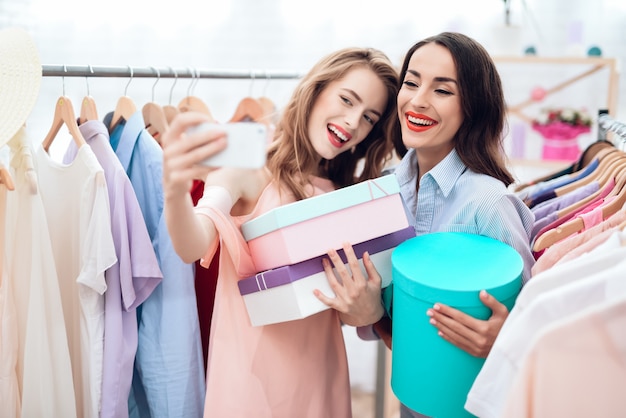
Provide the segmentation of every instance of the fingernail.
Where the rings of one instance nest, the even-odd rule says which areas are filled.
[[[436,320],[433,318],[431,318],[429,322],[434,325],[436,324]]]
[[[441,308],[439,304],[435,304],[434,307],[435,310],[439,311]]]
[[[428,309],[426,313],[428,316],[433,316],[434,313],[433,313],[431,309]]]

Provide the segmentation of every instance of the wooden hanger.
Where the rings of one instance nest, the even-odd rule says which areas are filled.
[[[172,105],[164,105],[162,109],[166,119],[166,121],[169,125],[172,121],[176,115],[180,113],[180,110],[176,107]]]
[[[573,175],[573,168],[574,164],[571,164],[562,168],[557,171],[553,171],[543,176],[534,178],[529,181],[515,185],[513,189],[514,193],[520,192],[529,187],[534,186],[538,184],[559,178],[565,175]]]
[[[602,149],[597,152],[597,157],[600,161],[597,168],[593,172],[582,178],[555,189],[556,196],[561,196],[595,180],[599,180],[605,172],[605,171],[614,161],[618,156],[617,154],[618,150],[613,147],[608,147]]]
[[[195,85],[199,79],[199,74],[196,74],[195,70],[189,69],[192,73],[192,83],[188,86],[187,96],[180,101],[178,105],[178,111],[183,112],[193,111],[201,113],[209,117],[210,121],[215,122],[215,118],[213,117],[209,108],[204,102],[203,100],[196,96],[192,95],[192,90]]]
[[[160,143],[160,135],[167,129],[169,125],[162,107],[154,102],[147,102],[142,109],[142,113],[146,129],[156,141]]]
[[[602,213],[602,219],[605,220],[624,208],[626,201],[626,166],[622,166],[621,171],[617,175],[615,179],[615,186],[612,191],[607,197],[608,202],[601,207]]]
[[[600,187],[597,191],[585,197],[578,201],[571,204],[566,207],[562,208],[556,212],[557,216],[557,219],[561,219],[574,213],[581,210],[588,205],[591,205],[603,196],[607,197],[606,196],[614,190],[615,184],[611,184],[610,180],[605,183],[599,183]],[[611,190],[607,189],[611,186]]]
[[[278,121],[278,113],[277,108],[273,101],[267,97],[262,96],[257,99],[263,109],[264,113],[263,120],[269,124],[273,124],[275,125]]]
[[[208,116],[213,121],[215,121],[208,107],[199,97],[193,96],[187,96],[180,101],[178,105],[178,111],[183,112],[193,111],[202,113]]]
[[[121,96],[118,100],[114,111],[113,116],[111,121],[110,130],[113,130],[118,123],[123,119],[127,121],[137,110],[136,106],[131,98],[127,96]]]
[[[557,211],[557,218],[561,218],[582,208],[586,205],[596,200],[599,196],[605,192],[605,188],[610,184],[610,179],[614,179],[624,167],[626,164],[626,154],[623,154],[621,158],[615,159],[604,171],[604,173],[600,173],[600,177],[597,181],[600,186],[599,190],[584,198],[572,204]],[[614,186],[612,190],[616,190]],[[609,192],[613,194],[613,191]]]
[[[264,108],[258,100],[251,97],[244,97],[239,103],[233,115],[228,122],[236,122],[251,121],[263,123],[267,122],[264,120],[265,112]]]
[[[574,176],[592,162],[600,150],[607,147],[615,147],[609,141],[599,140],[589,145],[582,153],[579,159],[575,162],[557,171],[549,173],[541,177],[536,178],[531,181],[519,184],[514,187],[514,192],[519,192],[530,186],[547,181],[552,180],[562,175],[567,174]]]
[[[549,230],[537,237],[533,245],[533,251],[537,252],[547,248],[560,241],[574,234],[581,232],[585,227],[583,219],[580,216],[569,220],[561,225]],[[615,185],[611,191],[604,199],[605,203],[592,210],[597,210],[601,211],[602,220],[605,220],[623,208],[626,201],[626,165],[623,165],[615,179]]]
[[[514,192],[519,192],[530,186],[555,179],[564,175],[568,175],[571,177],[575,177],[580,175],[594,159],[599,158],[608,152],[605,148],[612,149],[616,149],[609,141],[598,140],[587,147],[583,152],[577,161],[557,171],[549,173],[546,175],[518,185],[514,187]]]
[[[87,95],[83,99],[81,103],[81,108],[78,125],[80,125],[89,120],[98,120],[98,116],[96,104],[94,99],[90,94],[89,84],[88,77],[86,77],[87,91]],[[93,70],[90,64],[89,68],[93,75]]]
[[[86,144],[86,142],[81,132],[80,132],[71,101],[67,96],[62,96],[56,101],[55,111],[52,124],[50,129],[43,141],[42,146],[47,153],[51,144],[63,124],[67,126],[72,137],[76,143],[78,148]]]
[[[79,125],[87,121],[92,120],[98,120],[98,116],[96,104],[94,99],[90,96],[85,96],[81,103],[81,109],[79,119]]]
[[[168,123],[162,107],[154,101],[154,92],[156,85],[160,79],[160,73],[158,69],[154,68],[157,73],[157,79],[153,85],[152,90],[152,101],[145,104],[142,109],[142,114],[145,126],[145,128],[158,143],[160,143],[160,135],[168,128]]]
[[[178,77],[176,70],[170,67],[174,74],[175,80],[170,89],[169,98],[168,104],[162,107],[164,115],[165,115],[166,121],[169,125],[177,114],[181,112],[178,107],[172,105],[172,97],[175,84],[176,85]]]
[[[532,250],[535,252],[539,252],[570,236],[583,230],[584,228],[584,222],[581,217],[576,217],[556,227],[545,232],[536,238]]]
[[[607,159],[607,163],[602,167],[599,166],[600,170],[598,170],[595,180],[597,180],[600,185],[606,184],[611,179],[615,178],[626,156],[622,151],[617,150],[617,151],[610,154],[605,157]]]
[[[558,226],[546,231],[535,239],[532,249],[535,253],[543,250],[566,238],[583,230],[584,228],[584,223],[583,219],[579,217],[575,217]],[[592,210],[596,210],[599,208],[595,208]]]
[[[0,183],[5,185],[6,188],[11,191],[15,190],[15,188],[13,180],[11,175],[7,168],[3,166],[0,166]]]
[[[587,146],[587,147],[582,153],[579,159],[574,163],[574,167],[578,169],[582,168],[588,165],[592,161],[596,158],[600,150],[607,148],[615,148],[611,142],[604,140],[598,140]]]
[[[132,67],[129,66],[130,74],[130,78],[125,88],[124,95],[118,99],[110,124],[109,129],[110,133],[122,119],[129,120],[132,115],[137,111],[137,107],[131,98],[127,94],[128,87],[133,79],[133,72]]]
[[[273,113],[276,111],[276,107],[273,101],[269,98],[265,96],[262,96],[257,98],[257,100],[264,110],[265,114],[268,115]]]

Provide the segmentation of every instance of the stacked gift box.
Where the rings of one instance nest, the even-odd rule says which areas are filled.
[[[239,285],[252,325],[259,326],[303,318],[329,308],[313,295],[313,290],[318,289],[332,298],[334,294],[328,283],[321,261],[331,248],[337,249],[343,261],[347,262],[342,247],[344,242],[351,243],[360,262],[363,253],[367,250],[382,279],[384,288],[391,282],[391,253],[396,246],[415,235],[414,230],[408,223],[399,192],[399,186],[394,175],[387,175],[276,208],[242,225],[242,233],[248,244],[258,275],[240,280]]]

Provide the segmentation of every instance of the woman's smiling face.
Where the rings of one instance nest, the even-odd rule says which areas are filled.
[[[463,116],[455,63],[448,49],[436,43],[428,43],[416,50],[410,59],[397,100],[398,112],[402,128],[402,138],[406,148],[414,148],[430,155],[440,161],[454,148],[455,136],[463,121]]]
[[[373,71],[367,68],[355,68],[347,73],[343,78],[329,83],[316,100],[313,106],[308,124],[308,134],[313,147],[319,156],[329,160],[357,145],[365,139],[384,112],[387,101],[387,90],[383,82]]]

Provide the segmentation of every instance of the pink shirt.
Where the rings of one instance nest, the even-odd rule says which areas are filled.
[[[600,243],[604,242],[609,235],[602,234],[617,226],[626,220],[626,211],[618,211],[616,214],[578,234],[572,235],[546,249],[536,262],[532,269],[532,274],[533,278],[537,274],[553,266],[562,260],[569,260],[589,251]]]
[[[623,331],[626,327],[626,299],[623,295],[619,300],[597,305],[574,316],[569,317],[551,327],[539,336],[524,363],[506,401],[502,417],[622,417],[626,408],[626,398],[623,391],[626,386],[626,360],[623,355],[626,350],[626,335]]]

